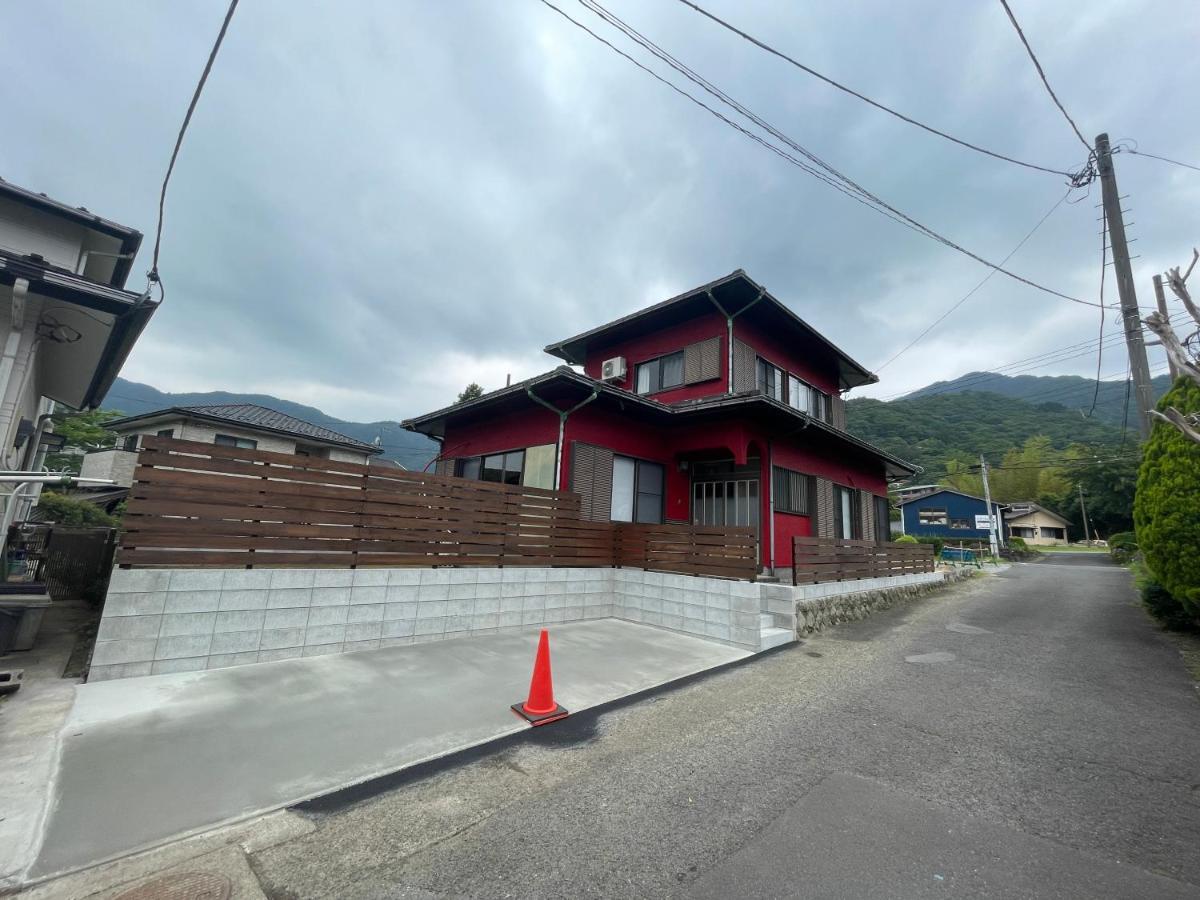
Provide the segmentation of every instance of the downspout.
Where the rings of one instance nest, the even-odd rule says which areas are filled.
[[[773,440],[768,438],[767,443],[768,457],[767,461],[768,467],[769,513],[769,525],[770,575],[775,576],[775,507],[773,451]]]
[[[535,402],[555,413],[559,419],[558,436],[556,445],[554,490],[561,490],[561,475],[564,446],[565,426],[567,419],[570,415],[597,398],[599,394],[599,388],[594,388],[591,395],[569,409],[564,411],[537,396],[530,387],[526,387],[526,395]]]
[[[727,331],[727,394],[734,394],[734,377],[733,364],[734,360],[733,339],[733,319],[745,312],[762,299],[766,292],[763,287],[756,298],[736,313],[731,315],[725,309],[715,298],[711,290],[705,292],[708,298],[726,319]]]

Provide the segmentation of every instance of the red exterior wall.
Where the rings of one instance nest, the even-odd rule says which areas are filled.
[[[797,376],[830,395],[838,393],[839,382],[835,362],[807,351],[804,345],[797,343],[786,343],[769,333],[759,329],[748,320],[734,318],[734,338],[753,347],[764,359]]]
[[[776,513],[775,521],[774,565],[778,568],[787,569],[791,567],[793,558],[792,547],[792,536],[812,536],[812,521],[810,517],[781,513]]]
[[[647,333],[625,341],[590,350],[584,368],[586,375],[599,380],[603,361],[618,356],[626,357],[628,367],[626,380],[612,384],[630,391],[635,391],[635,373],[637,364],[663,355],[681,350],[687,345],[715,337],[721,337],[721,378],[684,386],[650,395],[662,402],[669,403],[726,393],[728,382],[728,348],[726,338],[727,331],[724,317],[714,311],[669,328]]]
[[[801,437],[775,442],[773,452],[775,465],[828,479],[841,485],[867,491],[880,496],[886,496],[887,490],[886,478],[882,461],[871,462],[846,455],[838,457],[830,451],[804,445]]]
[[[540,445],[556,443],[558,436],[558,419],[551,411],[539,407],[534,408],[496,418],[478,419],[465,423],[454,422],[452,427],[448,427],[442,445],[442,456],[448,458],[467,457]]]

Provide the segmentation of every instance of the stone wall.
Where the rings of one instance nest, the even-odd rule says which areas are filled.
[[[927,595],[934,592],[948,583],[970,577],[974,573],[969,570],[956,570],[948,572],[937,572],[925,574],[808,585],[795,588],[795,618],[797,635],[802,636],[812,634],[830,626],[865,618],[877,612]]]

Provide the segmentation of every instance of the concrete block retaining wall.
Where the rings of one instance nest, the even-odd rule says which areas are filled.
[[[758,584],[616,568],[510,568],[282,569],[114,569],[88,675],[90,681],[213,668],[321,654],[347,652],[542,625],[614,617],[660,626],[757,650]]]

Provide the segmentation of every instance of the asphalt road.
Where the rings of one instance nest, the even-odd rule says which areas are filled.
[[[1136,605],[1128,574],[1096,556],[1054,555],[823,635],[680,689],[596,716],[576,717],[531,733],[529,741],[367,797],[306,812],[319,826],[311,834],[251,855],[249,862],[268,896],[281,898],[566,897],[935,897],[1200,898],[1200,700],[1175,651]]]

